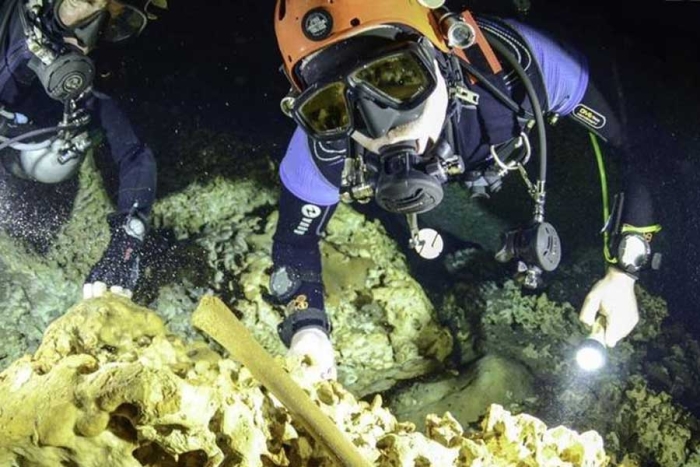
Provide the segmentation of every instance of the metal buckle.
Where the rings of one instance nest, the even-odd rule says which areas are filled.
[[[476,93],[463,86],[457,86],[450,88],[450,91],[454,97],[468,105],[478,106],[480,96]]]

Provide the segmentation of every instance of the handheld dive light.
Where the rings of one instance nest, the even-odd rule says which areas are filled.
[[[589,372],[594,372],[599,370],[605,366],[607,362],[607,348],[604,342],[604,336],[605,330],[602,318],[599,318],[594,324],[589,335],[579,346],[576,353],[576,360],[579,368],[584,371]]]

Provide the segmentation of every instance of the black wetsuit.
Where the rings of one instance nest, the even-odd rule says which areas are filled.
[[[127,213],[136,203],[143,214],[148,214],[155,199],[156,185],[156,162],[151,150],[137,137],[129,120],[113,99],[103,94],[94,91],[78,103],[90,112],[93,122],[98,124],[103,130],[113,158],[119,170],[118,212]],[[28,64],[33,55],[28,48],[16,8],[8,25],[6,36],[1,41],[0,60],[0,104],[8,111],[22,113],[41,126],[55,126],[62,116],[63,104],[50,98],[46,93]],[[0,171],[3,177],[10,176],[0,165]]]

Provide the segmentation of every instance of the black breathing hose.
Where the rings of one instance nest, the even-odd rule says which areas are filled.
[[[64,129],[69,128],[69,126],[55,126],[41,129],[33,130],[0,143],[0,151],[14,144],[29,138],[46,134],[52,133],[56,133]]]
[[[478,80],[480,84],[484,87],[513,112],[521,116],[525,114],[524,109],[511,98],[492,83],[475,67],[468,62],[463,60],[459,62],[466,70]]]
[[[511,54],[504,44],[497,37],[486,30],[482,29],[490,45],[504,58],[517,74],[525,87],[528,98],[531,103],[537,128],[538,139],[539,167],[539,180],[544,187],[547,173],[547,159],[546,136],[546,131],[543,113],[540,102],[531,80],[527,75],[525,71],[519,63]]]

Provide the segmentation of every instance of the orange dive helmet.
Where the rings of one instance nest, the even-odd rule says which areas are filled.
[[[275,15],[275,29],[278,43],[284,62],[284,69],[295,88],[301,91],[301,84],[295,71],[297,64],[306,57],[330,45],[383,25],[395,25],[413,30],[426,38],[437,48],[445,52],[451,51],[440,29],[438,15],[431,8],[424,6],[426,0],[421,3],[417,0],[277,0]]]

